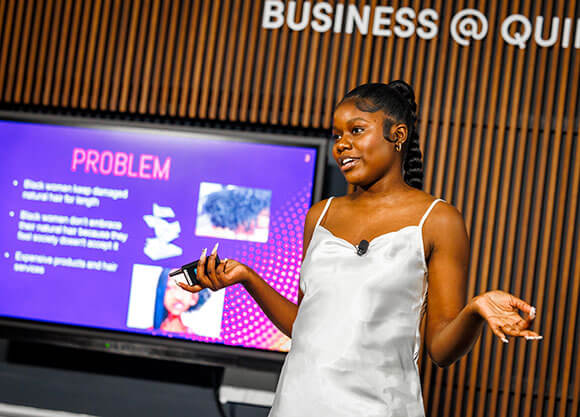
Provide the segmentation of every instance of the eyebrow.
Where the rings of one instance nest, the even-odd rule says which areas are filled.
[[[352,124],[354,122],[358,120],[368,123],[369,121],[359,116],[348,120],[347,123],[348,124]],[[334,123],[332,127],[334,130],[335,128]]]
[[[369,121],[361,117],[355,117],[355,118],[348,120],[347,123],[352,123],[358,120],[366,122],[367,122]]]

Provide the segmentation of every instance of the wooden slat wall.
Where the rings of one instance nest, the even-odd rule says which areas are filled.
[[[71,110],[132,116],[164,117],[177,121],[188,119],[255,124],[320,134],[329,131],[334,104],[351,88],[363,82],[402,78],[415,87],[425,168],[425,190],[454,204],[463,214],[471,237],[472,252],[468,298],[496,287],[516,294],[538,307],[539,320],[534,327],[545,337],[541,342],[512,341],[505,347],[487,329],[468,356],[447,369],[436,368],[422,350],[420,363],[425,404],[428,416],[579,416],[580,378],[579,355],[580,233],[580,150],[578,145],[580,57],[573,45],[580,9],[579,0],[489,2],[424,0],[415,9],[433,8],[439,12],[439,35],[434,39],[378,37],[307,30],[298,32],[287,29],[262,30],[262,1],[59,0],[0,0],[0,109]],[[506,16],[517,13],[530,17],[544,16],[547,25],[553,16],[573,18],[570,48],[561,48],[561,36],[554,47],[542,48],[531,41],[525,50],[506,44],[500,37],[499,25]],[[451,39],[447,29],[454,12],[475,7],[489,17],[488,37],[463,48]],[[358,6],[387,4],[376,0],[360,0]],[[397,0],[387,3],[396,9],[409,3]],[[297,10],[299,17],[305,1],[298,1]]]

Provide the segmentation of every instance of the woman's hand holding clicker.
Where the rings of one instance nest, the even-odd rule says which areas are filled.
[[[206,250],[203,251],[197,266],[197,275],[198,285],[190,286],[181,282],[177,283],[182,289],[192,292],[198,292],[207,287],[214,291],[234,284],[241,283],[249,294],[257,303],[271,321],[287,336],[291,337],[292,328],[297,314],[297,305],[280,294],[259,276],[254,270],[242,263],[229,259],[223,259],[216,268],[217,243],[210,255],[206,257]]]
[[[231,259],[223,259],[216,268],[215,264],[219,242],[216,244],[208,257],[206,248],[202,251],[197,268],[197,280],[200,284],[191,286],[179,281],[178,285],[182,288],[193,293],[198,292],[205,288],[208,288],[214,291],[239,283],[243,283],[250,275],[252,271],[248,266]]]
[[[543,339],[540,335],[534,331],[528,330],[536,316],[536,309],[524,301],[504,291],[495,290],[477,296],[472,299],[472,306],[477,313],[487,321],[493,333],[501,339],[504,343],[508,343],[507,336],[517,336],[524,337],[528,340]],[[521,317],[517,312],[520,310],[526,313],[525,318]]]

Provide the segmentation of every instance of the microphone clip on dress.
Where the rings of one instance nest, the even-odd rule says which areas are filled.
[[[367,251],[368,250],[369,242],[366,240],[361,240],[361,241],[357,246],[357,254],[360,256],[364,255]]]

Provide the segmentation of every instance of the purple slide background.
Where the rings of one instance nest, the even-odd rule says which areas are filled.
[[[176,267],[198,258],[203,247],[211,248],[219,240],[221,257],[238,259],[253,267],[268,261],[235,258],[250,247],[258,251],[274,244],[277,240],[272,228],[293,218],[291,259],[285,257],[295,271],[290,282],[285,275],[282,280],[293,288],[285,296],[295,300],[298,282],[304,217],[310,203],[315,164],[315,149],[267,144],[237,142],[136,131],[124,131],[0,121],[0,135],[4,146],[0,174],[0,189],[3,195],[0,205],[0,316],[14,317],[136,332],[125,327],[133,263]],[[194,236],[200,182],[211,182],[272,190],[270,233],[266,244]],[[43,213],[70,215],[122,221],[122,231],[129,234],[127,242],[121,245],[118,252],[17,241],[18,214],[21,209]],[[75,172],[71,171],[73,148],[133,153],[137,162],[140,154],[157,155],[163,163],[168,156],[172,159],[169,181],[84,173],[83,165]],[[24,178],[58,183],[129,189],[129,199],[116,201],[101,196],[101,207],[90,208],[74,205],[30,201],[21,199]],[[155,237],[154,230],[146,225],[142,215],[152,214],[153,202],[173,209],[181,227],[180,236],[172,242],[184,249],[182,256],[152,262],[143,252],[146,238]],[[28,253],[89,259],[100,259],[120,264],[116,273],[61,267],[46,266],[46,274],[40,275],[13,271],[13,253],[18,250]],[[269,321],[261,326],[268,338],[258,335],[238,341],[222,332],[222,338],[214,340],[194,336],[189,339],[264,348],[279,349],[279,333]],[[230,304],[239,301],[231,298],[244,290],[235,286],[227,289],[225,311],[230,313],[229,322],[242,321],[244,311],[257,309],[252,299],[245,308],[233,310]],[[273,251],[270,255],[275,262],[276,255]],[[9,217],[10,210],[16,213],[14,217]]]

